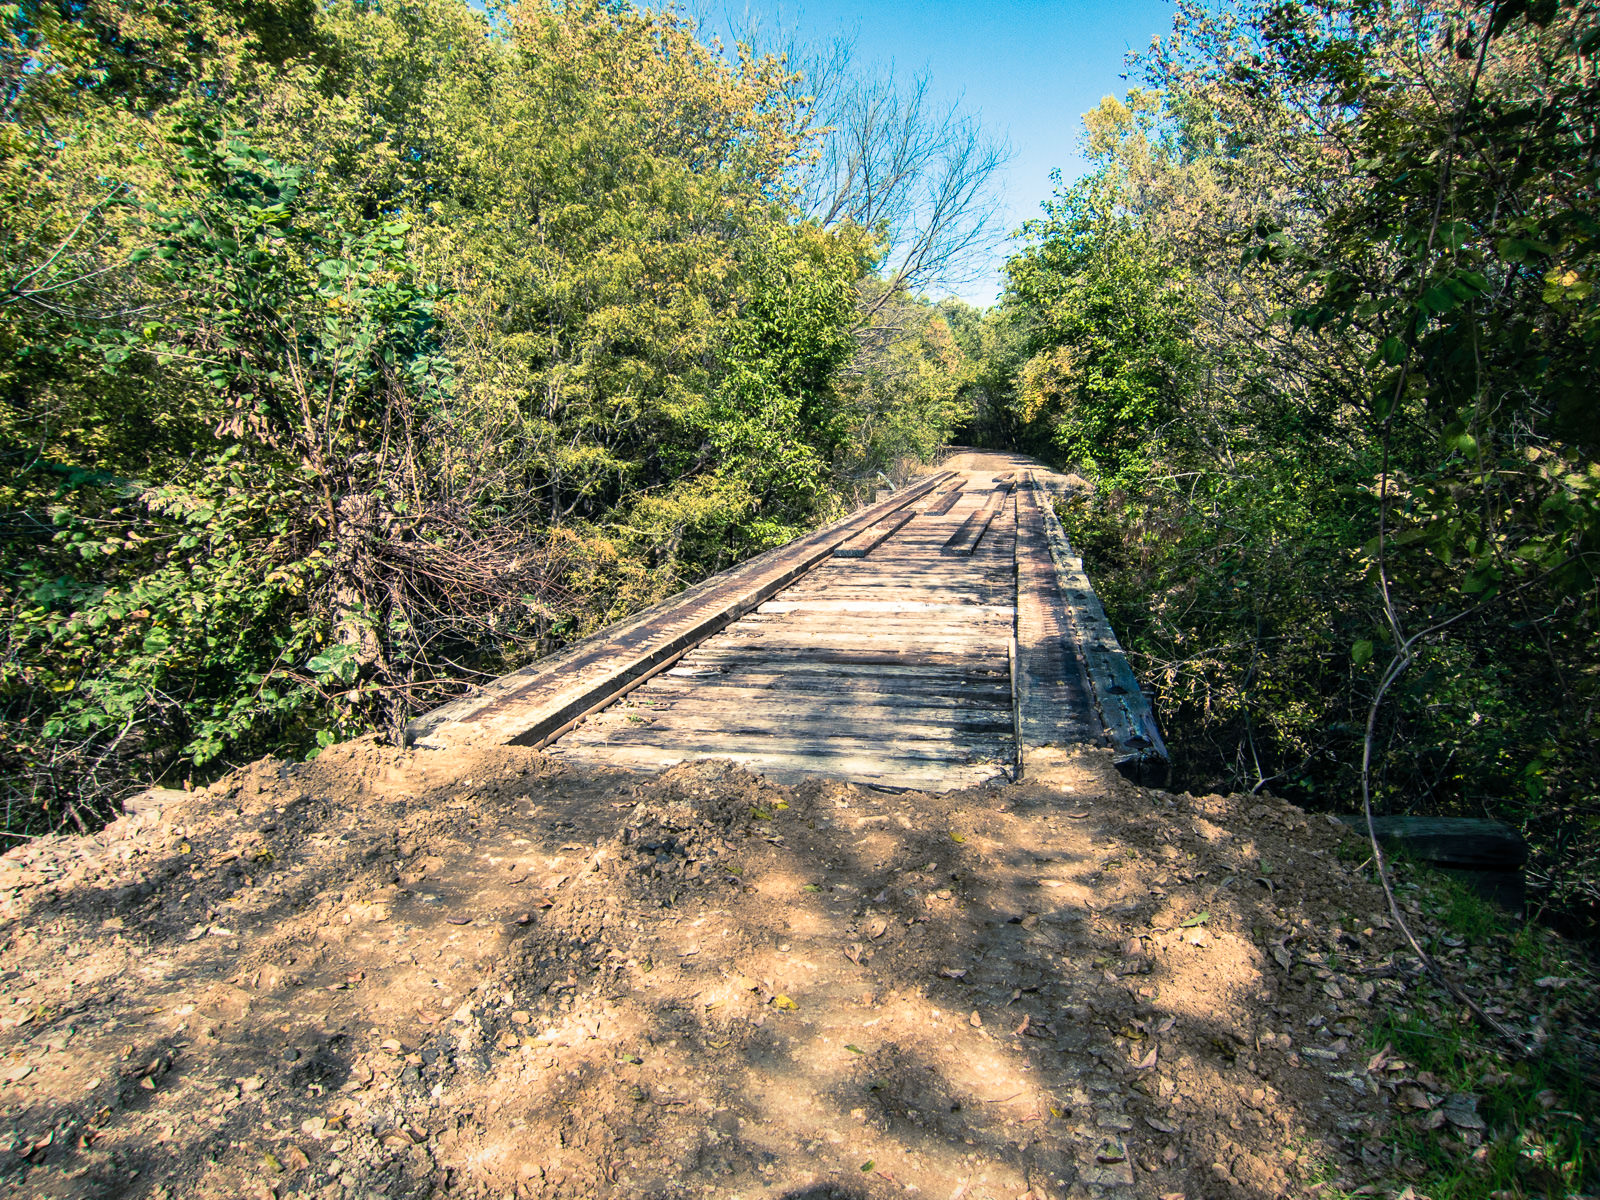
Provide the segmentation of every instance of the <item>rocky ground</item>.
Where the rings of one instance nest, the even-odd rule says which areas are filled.
[[[1329,820],[1267,797],[1173,796],[1128,785],[1097,751],[1032,762],[1027,782],[933,797],[828,783],[778,788],[723,763],[684,765],[656,778],[571,771],[530,750],[409,754],[358,742],[297,766],[267,760],[160,810],[125,818],[94,837],[39,841],[0,859],[0,1193],[48,1197],[888,1197],[1268,1197],[1399,1190],[1407,1167],[1385,1133],[1405,1121],[1472,1152],[1483,1125],[1473,1101],[1371,1045],[1373,1021],[1417,1002],[1418,974],[1359,865],[1360,847]]]

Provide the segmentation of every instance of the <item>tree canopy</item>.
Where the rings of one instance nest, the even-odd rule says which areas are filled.
[[[1325,807],[1348,808],[1359,793],[1370,715],[1376,799],[1396,811],[1508,817],[1531,834],[1541,895],[1566,913],[1600,913],[1600,759],[1596,759],[1597,505],[1596,147],[1600,145],[1600,12],[1589,2],[1245,2],[1216,6],[1180,2],[1173,32],[1137,61],[1142,86],[1106,100],[1085,121],[1092,174],[1058,191],[1008,264],[1011,384],[983,396],[983,425],[1083,471],[1099,486],[1066,515],[1195,785],[1268,788]]]
[[[891,245],[876,215],[809,215],[799,192],[834,132],[818,122],[803,79],[779,58],[707,42],[684,16],[593,0],[477,6],[458,0],[262,5],[25,2],[7,9],[0,52],[6,94],[0,129],[0,499],[7,649],[0,671],[0,762],[13,834],[98,818],[131,786],[192,778],[264,752],[299,754],[368,729],[390,730],[476,675],[497,673],[828,518],[904,460],[931,454],[957,422],[962,356],[939,313],[884,264]]]

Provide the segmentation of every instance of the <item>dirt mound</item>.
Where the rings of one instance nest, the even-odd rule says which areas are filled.
[[[685,765],[656,778],[568,771],[530,750],[414,755],[356,743],[299,766],[265,761],[177,805],[120,821],[94,838],[42,841],[3,859],[0,1182],[30,1196],[871,1196],[1299,1196],[1318,1179],[1382,1177],[1376,1141],[1410,1075],[1366,1052],[1363,1031],[1376,1007],[1405,1004],[1417,969],[1388,927],[1377,892],[1338,860],[1339,827],[1270,798],[1176,797],[1131,787],[1095,752],[1038,763],[1026,783],[935,797],[823,783],[778,788],[724,763]]]

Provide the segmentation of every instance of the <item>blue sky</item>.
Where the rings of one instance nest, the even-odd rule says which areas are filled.
[[[1008,230],[1035,215],[1051,191],[1050,172],[1058,167],[1069,181],[1087,168],[1080,152],[1081,116],[1108,93],[1121,94],[1129,84],[1122,77],[1128,50],[1142,50],[1169,29],[1173,12],[1170,0],[1128,0],[1117,4],[1072,0],[1053,3],[1024,0],[909,0],[900,4],[878,0],[745,0],[752,17],[796,28],[805,40],[824,39],[840,31],[857,33],[859,58],[866,61],[892,61],[908,73],[927,65],[937,90],[981,112],[987,125],[1008,137],[1015,153],[1000,182]],[[997,297],[1002,245],[988,275],[961,290],[968,301],[985,306]],[[745,6],[738,0],[725,0],[734,12]]]

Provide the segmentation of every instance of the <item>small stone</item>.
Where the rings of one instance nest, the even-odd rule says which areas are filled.
[[[973,1010],[969,1017],[969,1024],[975,1028],[981,1028],[983,1024],[981,1016],[977,1010]]]
[[[1097,1164],[1084,1167],[1081,1172],[1081,1179],[1086,1185],[1104,1187],[1132,1187],[1135,1181],[1132,1164],[1126,1161],[1112,1164]]]
[[[1096,1149],[1095,1154],[1096,1161],[1102,1163],[1116,1163],[1125,1161],[1127,1157],[1127,1152],[1125,1144],[1120,1138],[1109,1136],[1102,1139]]]

